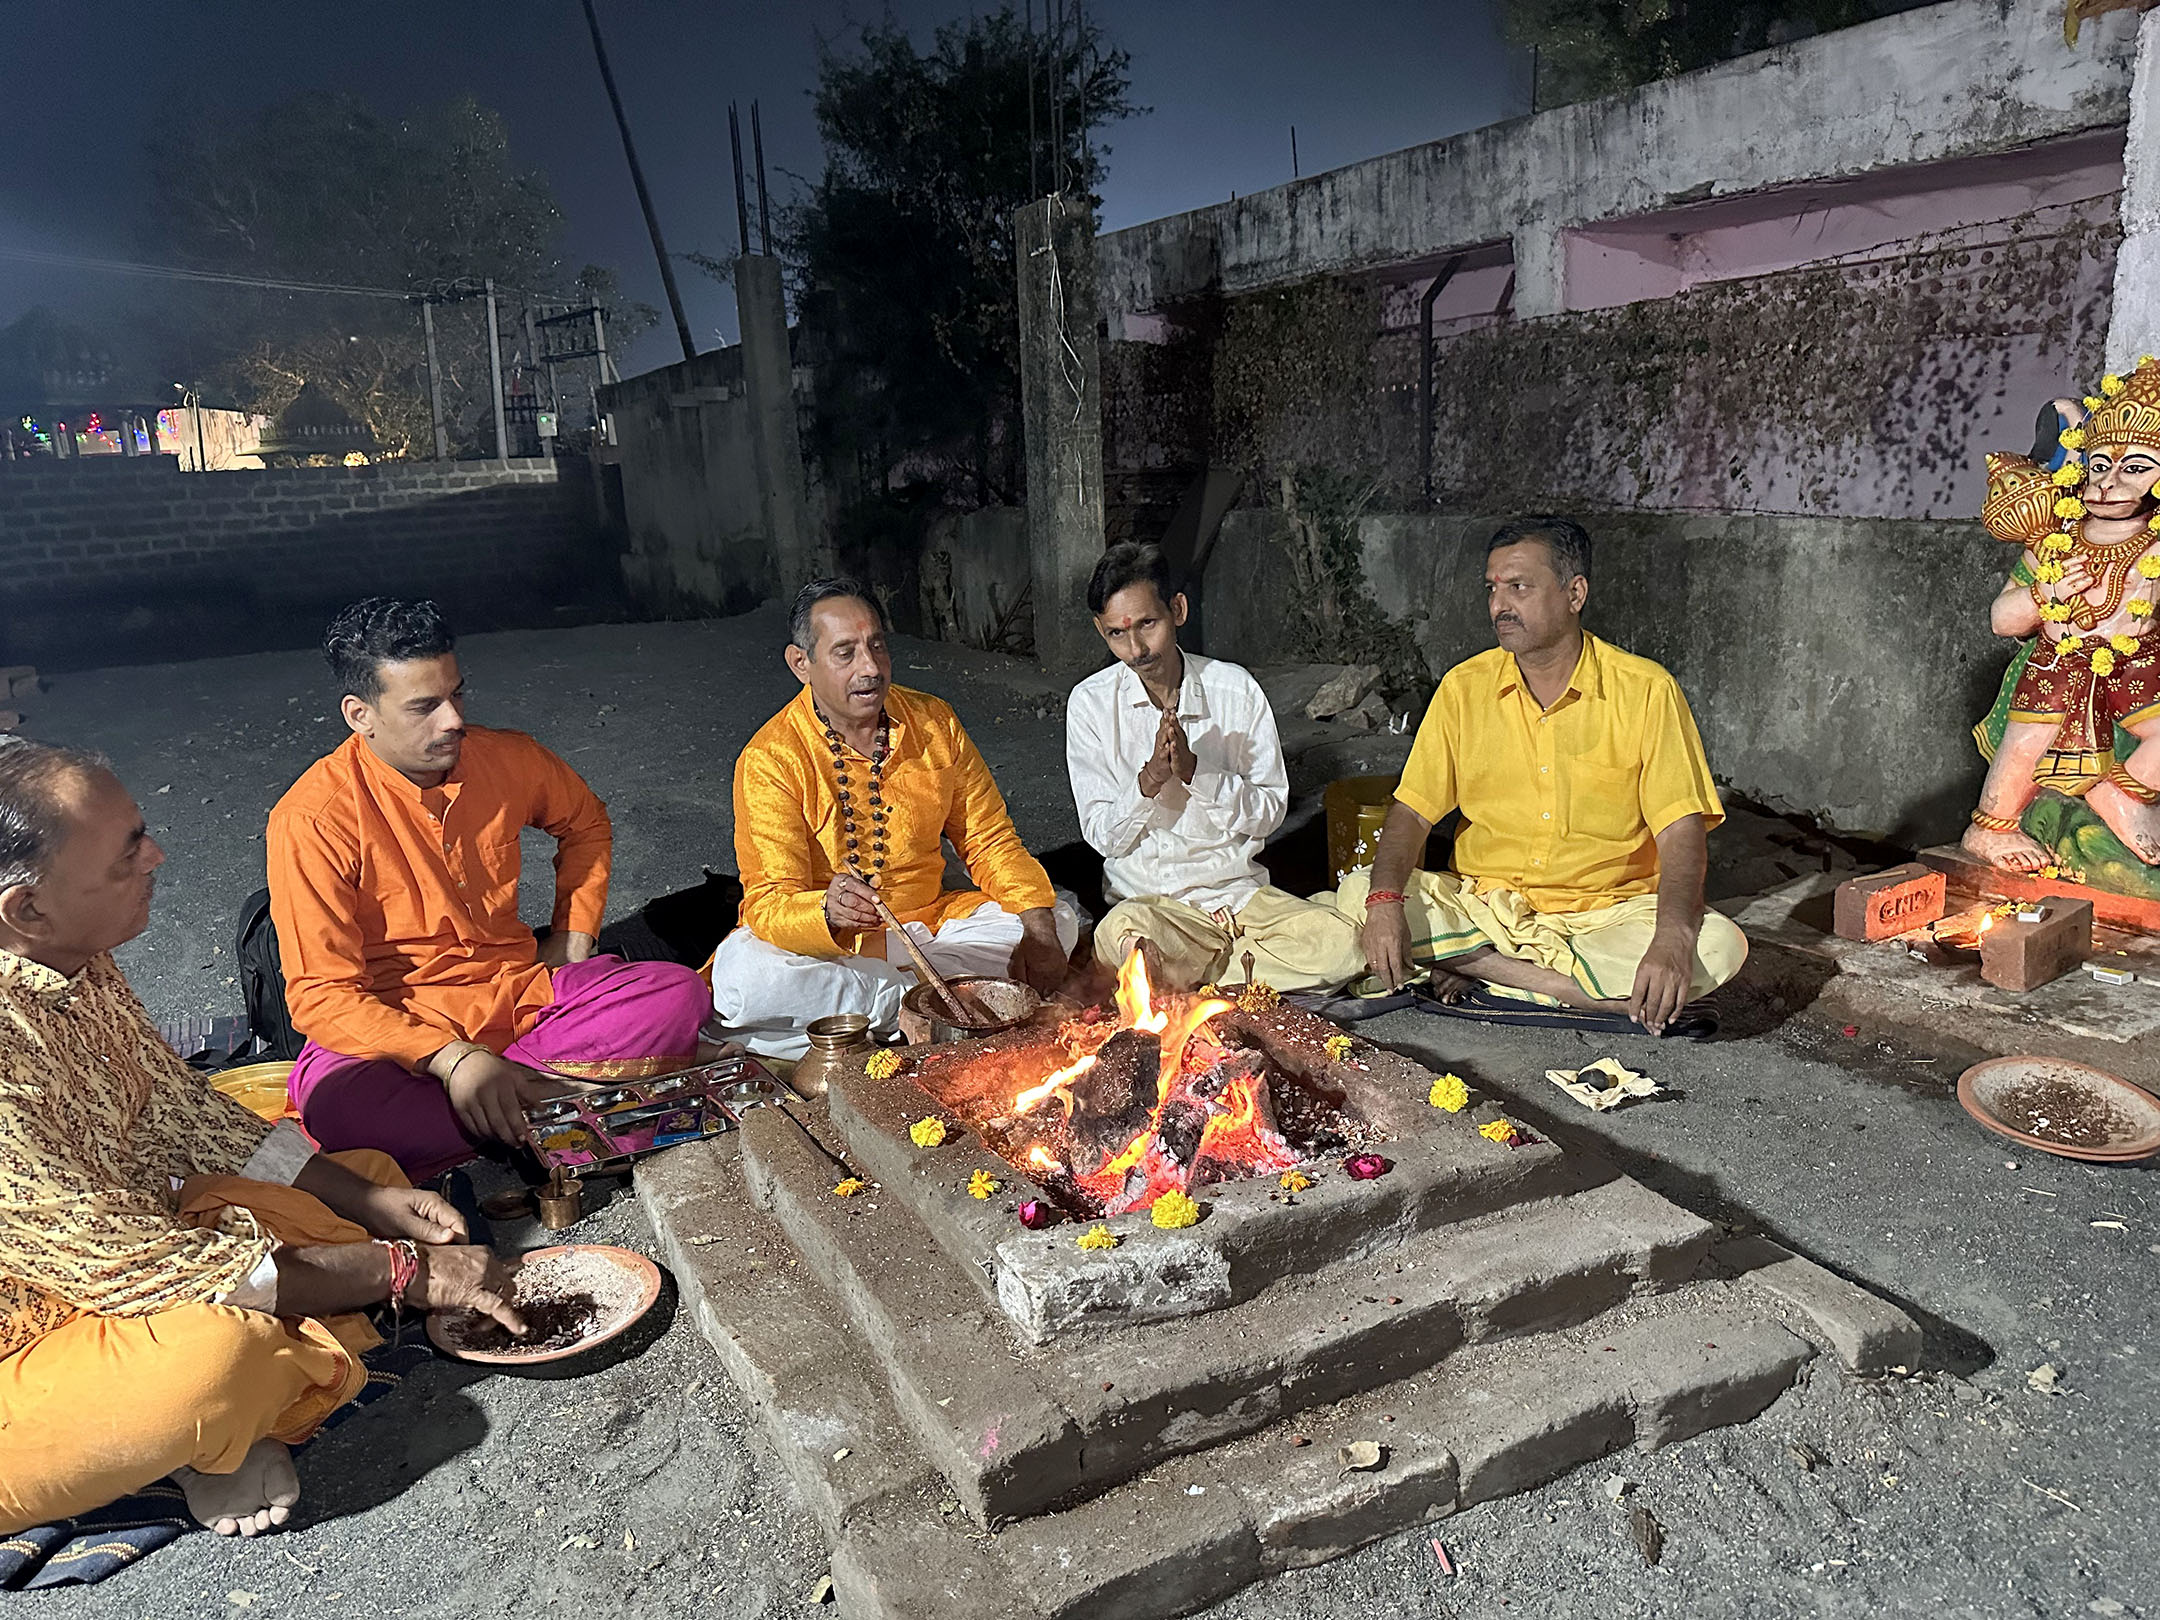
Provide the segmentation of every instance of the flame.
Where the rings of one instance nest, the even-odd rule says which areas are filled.
[[[1055,1174],[1063,1170],[1064,1166],[1042,1147],[1038,1144],[1030,1149],[1028,1157],[1031,1166],[1039,1172],[1046,1174]]]
[[[1976,934],[1976,938],[1983,935],[1992,928],[1996,920],[1995,915],[1991,910],[1982,915]]]
[[[1129,954],[1120,969],[1116,1000],[1123,1022],[1127,1027],[1159,1034],[1168,1026],[1168,1014],[1153,1009],[1151,988],[1143,955],[1137,945]]]
[[[1080,1058],[1070,1065],[1051,1074],[1040,1084],[1019,1093],[1014,1100],[1013,1111],[1017,1114],[1027,1113],[1051,1097],[1058,1089],[1094,1066],[1098,1060],[1091,1054]]]

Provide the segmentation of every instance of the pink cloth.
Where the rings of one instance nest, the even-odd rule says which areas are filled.
[[[672,962],[627,962],[603,955],[567,965],[551,976],[555,999],[502,1055],[534,1068],[597,1078],[579,1066],[694,1056],[700,1027],[710,1010],[710,992],[696,971]],[[364,1147],[388,1152],[416,1185],[472,1158],[485,1145],[466,1134],[439,1080],[412,1073],[393,1060],[333,1053],[309,1041],[288,1079],[288,1092],[307,1132],[326,1153]]]

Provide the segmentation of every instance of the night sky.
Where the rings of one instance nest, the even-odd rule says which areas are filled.
[[[368,4],[174,0],[164,6],[11,6],[0,34],[0,246],[101,257],[142,257],[131,228],[143,201],[145,145],[205,108],[254,108],[302,91],[353,91],[388,112],[469,92],[508,115],[516,160],[549,176],[567,219],[564,260],[615,266],[629,293],[665,310],[661,290],[576,0],[377,0]],[[1088,11],[1132,56],[1133,100],[1153,110],[1112,129],[1104,224],[1113,228],[1275,185],[1291,177],[1289,125],[1297,125],[1300,168],[1308,174],[1515,115],[1527,106],[1527,57],[1503,45],[1492,0],[1376,0],[1330,5],[1307,0],[1098,0]],[[809,102],[819,37],[844,44],[853,26],[888,9],[838,0],[600,0],[601,22],[671,251],[736,251],[725,115],[729,100],[761,100],[768,172],[780,195],[822,165]],[[0,325],[43,302],[94,328],[101,305],[131,288],[112,276],[0,261]],[[734,336],[731,292],[681,264],[677,274],[700,348]],[[917,35],[974,9],[951,0],[896,0],[888,11]],[[665,320],[631,355],[632,371],[675,358]]]

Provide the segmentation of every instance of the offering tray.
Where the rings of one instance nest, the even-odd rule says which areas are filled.
[[[544,1170],[586,1174],[622,1168],[650,1152],[734,1130],[744,1112],[784,1102],[791,1093],[753,1057],[735,1057],[661,1076],[605,1085],[545,1101],[524,1111],[525,1139]]]

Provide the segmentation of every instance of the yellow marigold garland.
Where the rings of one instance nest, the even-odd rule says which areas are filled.
[[[2139,638],[2128,634],[2114,634],[2109,639],[2109,645],[2118,654],[2127,656],[2137,651],[2139,646]]]
[[[2150,619],[2154,614],[2154,602],[2149,598],[2134,598],[2125,605],[2131,617],[2138,619]]]
[[[2109,676],[2115,669],[2116,657],[2113,651],[2106,647],[2098,647],[2090,655],[2091,668],[2096,676]]]

